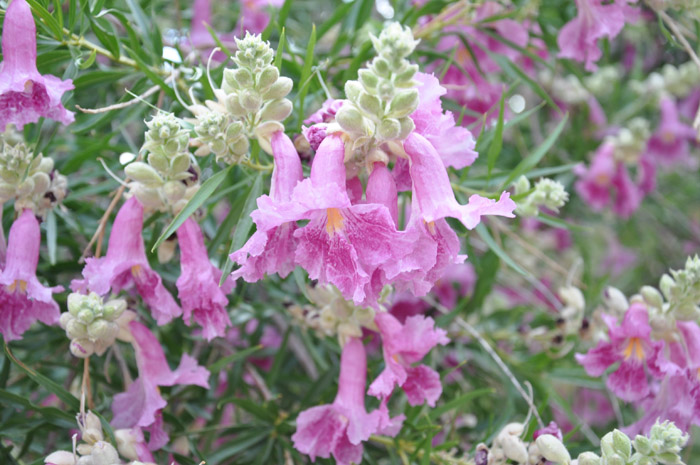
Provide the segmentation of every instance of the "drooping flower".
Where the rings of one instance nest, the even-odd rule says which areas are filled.
[[[40,243],[41,239],[40,234],[39,223],[31,210],[25,209],[13,224],[10,230],[5,267],[0,274],[0,331],[6,341],[19,340],[24,332],[37,320],[49,325],[55,324],[59,321],[60,312],[58,304],[53,300],[52,293],[61,292],[64,287],[44,287],[38,280],[36,276],[36,269],[38,264]]]
[[[100,258],[88,258],[83,273],[84,280],[74,280],[71,286],[74,291],[83,291],[90,290],[102,295],[111,291],[116,293],[134,286],[153,313],[158,325],[163,325],[182,314],[182,310],[162,283],[162,279],[150,266],[145,251],[144,241],[142,236],[143,222],[143,207],[135,196],[128,199],[120,209],[114,221],[106,255]]]
[[[163,349],[153,333],[144,325],[135,321],[131,321],[128,326],[133,342],[139,374],[138,378],[129,386],[126,392],[115,395],[112,404],[113,417],[112,424],[115,428],[149,427],[157,423],[159,413],[167,404],[160,393],[159,386],[190,385],[195,385],[208,388],[209,371],[205,368],[198,365],[196,360],[188,354],[183,354],[179,367],[174,371],[169,368]],[[158,442],[162,442],[162,435],[160,427]]]
[[[0,65],[0,132],[4,131],[7,124],[14,124],[17,129],[22,129],[25,124],[37,122],[41,116],[52,119],[68,125],[74,121],[74,114],[63,107],[61,97],[65,92],[74,88],[71,80],[63,81],[52,75],[41,76],[36,67],[37,52],[36,47],[36,26],[29,6],[25,0],[13,0],[7,8],[4,19],[2,37],[2,49],[3,61]]]
[[[230,259],[242,266],[231,274],[234,279],[241,277],[248,282],[254,282],[260,280],[267,274],[277,273],[282,277],[286,277],[294,268],[294,255],[297,240],[293,237],[297,225],[291,220],[266,229],[262,223],[258,224],[258,229],[242,248],[231,254]],[[273,205],[279,205],[290,201],[294,187],[303,177],[301,162],[292,141],[281,131],[274,134],[271,141],[272,150],[275,161],[272,177],[269,199]]]
[[[598,40],[604,37],[611,39],[617,36],[623,28],[625,23],[625,14],[619,2],[606,3],[601,0],[576,0],[578,12],[576,17],[569,22],[560,30],[557,40],[560,51],[557,57],[566,58],[584,63],[586,71],[595,71],[597,67],[596,62],[603,56],[598,44]]]
[[[203,329],[203,336],[210,341],[214,338],[224,336],[227,328],[231,323],[226,307],[228,303],[226,296],[231,290],[235,283],[232,279],[227,279],[220,288],[219,283],[222,272],[209,261],[201,229],[194,219],[190,217],[176,230],[181,253],[181,274],[176,283],[178,294],[182,307],[186,324],[191,324],[192,317]]]
[[[207,26],[213,27],[212,21],[211,0],[194,0],[192,7],[192,16],[190,36],[180,44],[184,51],[188,52],[191,49],[199,54],[205,62],[208,59],[214,49],[218,46],[211,34]],[[217,37],[225,47],[235,47],[235,33],[229,33],[227,34],[217,34]],[[224,62],[227,58],[225,53],[218,51],[212,56],[212,60],[219,62]]]
[[[381,414],[379,410],[367,413],[365,407],[366,359],[365,349],[361,341],[355,338],[349,338],[342,350],[338,393],[333,403],[310,408],[302,412],[297,419],[297,429],[292,438],[295,448],[301,452],[310,456],[313,462],[317,457],[328,458],[332,455],[339,465],[347,465],[361,462],[363,449],[362,442],[367,440],[373,434],[377,433],[380,427]]]
[[[675,101],[669,97],[663,97],[660,102],[661,117],[659,125],[648,141],[646,152],[653,160],[661,165],[669,166],[675,164],[692,165],[694,161],[690,156],[690,146],[689,142],[695,140],[697,136],[696,131],[690,126],[684,123],[680,120],[677,105]]]
[[[479,155],[474,151],[475,143],[472,135],[468,129],[457,125],[451,111],[443,112],[440,97],[446,94],[446,89],[441,86],[435,75],[418,72],[413,79],[418,82],[419,100],[418,108],[410,115],[416,126],[415,131],[425,137],[435,148],[446,166],[461,169],[472,164]]]
[[[420,134],[414,132],[404,141],[404,148],[410,160],[410,173],[413,184],[413,194],[418,206],[421,217],[428,224],[447,217],[452,217],[461,221],[467,229],[474,229],[480,222],[483,215],[496,215],[514,218],[513,211],[516,207],[515,203],[511,200],[508,192],[503,192],[498,202],[475,194],[471,196],[467,205],[460,205],[456,200],[446,169],[434,147]]]
[[[609,340],[600,342],[596,347],[590,350],[585,354],[576,354],[576,358],[590,376],[601,376],[611,365],[620,362],[618,367],[608,376],[607,385],[617,396],[626,401],[632,402],[641,400],[650,393],[650,386],[647,377],[647,371],[657,376],[661,374],[655,369],[660,351],[664,343],[651,341],[651,328],[649,324],[649,316],[645,305],[640,303],[633,303],[625,314],[622,323],[617,327],[615,317],[604,316],[608,329]]]
[[[426,365],[412,365],[421,361],[432,348],[439,344],[446,345],[449,341],[444,330],[434,328],[434,321],[421,315],[411,316],[402,325],[392,314],[381,312],[375,316],[375,322],[382,336],[382,341],[385,365],[384,371],[370,384],[369,394],[384,399],[390,396],[396,386],[401,387],[406,393],[410,405],[419,405],[425,402],[433,408],[442,391],[442,387],[438,373]]]

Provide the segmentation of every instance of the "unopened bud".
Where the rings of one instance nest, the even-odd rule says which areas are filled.
[[[567,449],[558,438],[550,434],[543,434],[536,439],[536,443],[543,457],[544,457],[549,461],[565,465],[569,465],[571,461],[570,455]]]
[[[70,350],[73,355],[79,358],[86,358],[94,353],[94,344],[87,339],[72,339],[70,346]]]
[[[578,465],[600,465],[600,457],[594,453],[590,452],[584,452],[578,456]]]
[[[155,169],[146,163],[137,161],[126,166],[125,173],[131,178],[147,186],[151,186],[155,187],[160,186],[163,182],[163,180]]]
[[[619,315],[624,314],[629,307],[629,303],[627,299],[623,293],[618,289],[614,287],[610,286],[605,289],[604,294],[604,300],[605,304],[610,310]]]

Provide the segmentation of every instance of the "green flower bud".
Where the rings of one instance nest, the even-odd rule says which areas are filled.
[[[34,191],[34,183],[32,179],[28,178],[23,181],[18,187],[17,192],[17,197],[22,197],[26,196],[30,194]]]
[[[70,348],[70,352],[75,356],[79,358],[86,358],[94,353],[94,343],[93,343],[87,339],[75,339],[71,341]]]
[[[648,455],[652,452],[650,440],[645,436],[637,435],[633,442],[634,447],[637,452],[644,455]]]
[[[360,96],[364,91],[363,87],[358,81],[350,80],[345,83],[344,89],[347,99],[353,102],[357,102],[359,100]]]
[[[359,82],[364,86],[367,91],[372,90],[376,88],[379,81],[378,77],[374,73],[367,69],[360,69],[358,72]]]
[[[151,152],[148,156],[148,163],[156,170],[160,172],[165,172],[168,170],[169,164],[168,160],[166,156],[160,153]]]
[[[419,68],[417,64],[411,64],[406,67],[406,69],[397,74],[395,78],[395,82],[402,87],[408,87],[414,85],[413,78],[418,71]]]
[[[97,340],[102,339],[111,334],[111,330],[110,327],[111,323],[103,319],[97,319],[88,325],[87,329],[87,333],[90,340]]]
[[[281,121],[287,118],[291,113],[293,108],[290,100],[286,99],[282,99],[278,100],[274,100],[264,105],[260,116],[262,121],[274,120],[275,121]]]
[[[243,89],[239,94],[239,100],[240,104],[246,111],[250,113],[254,113],[258,111],[261,107],[263,102],[260,94],[256,91],[252,89]]]
[[[45,157],[37,158],[38,164],[34,170],[48,174],[54,169],[54,163],[53,159]]]
[[[367,93],[363,91],[359,94],[358,103],[359,107],[370,115],[380,119],[384,114],[382,106],[380,99],[376,96]]]
[[[600,457],[595,454],[591,452],[584,452],[578,456],[578,465],[600,465],[601,461],[600,462]]]
[[[530,182],[526,176],[521,175],[518,179],[514,184],[514,191],[515,195],[519,195],[524,193],[530,190],[531,186]]]
[[[398,118],[405,117],[414,112],[418,105],[419,96],[417,89],[411,89],[400,92],[394,96],[390,103],[387,115],[393,118]]]
[[[49,188],[51,184],[50,177],[46,173],[42,172],[37,172],[31,178],[34,185],[33,193],[43,195]]]
[[[65,330],[67,327],[68,323],[74,319],[73,314],[72,316],[69,312],[65,312],[60,315],[59,322],[60,327]]]
[[[399,138],[401,131],[401,125],[399,121],[395,119],[391,118],[384,118],[381,122],[377,128],[377,136],[381,141],[391,140]]]
[[[394,95],[395,91],[394,85],[389,79],[384,79],[379,82],[377,90],[379,96],[382,101],[387,101],[391,100]]]
[[[77,318],[80,322],[84,324],[88,324],[92,322],[95,318],[95,316],[93,312],[90,308],[87,308],[83,307],[78,313]]]
[[[122,299],[114,299],[107,302],[104,307],[103,313],[103,317],[109,321],[113,321],[120,317],[126,309],[127,307],[126,301]]]
[[[391,68],[388,61],[380,57],[376,57],[370,65],[370,69],[379,77],[384,78],[389,78],[391,75]]]
[[[645,302],[650,306],[658,309],[662,308],[663,304],[663,297],[659,291],[655,288],[651,286],[643,286],[640,291],[641,294]]]
[[[130,164],[125,168],[125,172],[130,178],[147,186],[157,187],[163,184],[163,180],[156,170],[146,163],[136,161]]]
[[[343,130],[350,133],[361,134],[365,133],[365,124],[363,115],[353,105],[345,104],[336,112],[336,122],[340,125]]]
[[[269,66],[263,70],[260,74],[257,79],[256,89],[260,92],[264,94],[272,85],[276,83],[280,76],[278,69],[274,66]]]
[[[550,434],[543,434],[538,436],[536,442],[542,456],[551,462],[558,463],[565,465],[569,465],[571,462],[571,456],[566,448],[558,438]]]
[[[401,126],[401,130],[398,139],[403,140],[415,129],[415,125],[413,121],[410,117],[399,118],[399,122]]]
[[[68,337],[72,339],[83,338],[87,338],[87,326],[79,321],[77,319],[73,318],[66,323],[66,333]]]
[[[255,86],[255,78],[249,70],[245,68],[238,68],[230,73],[229,75],[235,82],[236,85],[235,88],[240,89],[244,89],[251,88]]]
[[[165,195],[168,202],[172,204],[178,201],[184,196],[186,188],[182,182],[178,181],[168,181],[163,187],[163,191]]]
[[[185,172],[187,172],[190,167],[191,162],[190,157],[188,153],[180,153],[174,157],[171,161],[171,167],[170,172],[174,174]]]
[[[72,316],[77,317],[78,312],[81,310],[84,297],[81,293],[70,293],[67,299],[67,306],[70,313]]]
[[[293,81],[287,77],[279,77],[275,83],[271,86],[270,86],[268,90],[264,92],[263,97],[264,100],[271,100],[283,98],[287,96],[292,89],[293,85]]]

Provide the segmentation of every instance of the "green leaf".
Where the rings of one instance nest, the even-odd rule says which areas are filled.
[[[51,31],[53,35],[56,40],[61,41],[63,36],[63,28],[59,24],[59,23],[51,14],[47,9],[36,0],[27,0],[27,2],[30,6],[32,10],[43,22]]]
[[[485,225],[481,222],[475,229],[479,235],[494,253],[495,253],[512,268],[521,274],[526,276],[530,275],[512,259],[507,254],[496,242],[491,235]]]
[[[261,171],[257,176],[249,192],[242,210],[241,211],[229,250],[229,255],[243,246],[248,237],[248,235],[253,223],[250,213],[255,209],[257,199],[262,193],[263,175]],[[223,268],[220,283],[221,286],[229,275],[233,266],[233,262],[229,259]]]
[[[451,400],[446,403],[435,408],[430,411],[429,416],[432,420],[437,420],[440,416],[453,410],[458,411],[466,411],[465,406],[472,400],[479,397],[494,394],[494,390],[490,388],[484,388],[471,391]]]
[[[79,65],[79,68],[82,70],[89,68],[95,61],[96,57],[97,54],[95,49],[93,49],[87,59],[82,61]]]
[[[283,55],[285,44],[285,38],[286,30],[283,26],[281,33],[276,52],[274,63],[275,67],[277,67],[280,72],[282,68],[282,63]]]
[[[568,118],[568,114],[565,114],[561,121],[543,142],[529,155],[522,160],[515,168],[506,179],[506,181],[502,184],[501,189],[505,189],[516,179],[520,176],[527,173],[537,165],[554,144],[558,138],[567,122]]]
[[[4,350],[8,358],[22,371],[34,381],[54,394],[66,404],[68,408],[74,411],[79,411],[80,405],[80,401],[59,384],[29,367],[17,359],[11,351],[6,342],[4,344]]]
[[[499,105],[499,114],[494,136],[494,138],[489,147],[489,150],[487,154],[487,158],[488,172],[487,179],[490,179],[491,173],[500,154],[502,149],[503,139],[504,115],[504,109],[505,93],[502,93]]]
[[[56,218],[55,214],[53,210],[49,210],[46,221],[47,235],[47,247],[49,256],[49,260],[52,266],[56,264],[57,231]]]
[[[260,420],[268,423],[272,423],[276,420],[276,416],[264,408],[263,406],[252,400],[242,398],[239,396],[232,396],[234,397],[225,398],[218,402],[217,407],[218,409],[227,404],[231,403],[244,410]]]
[[[299,118],[300,121],[304,119],[304,102],[306,95],[307,95],[311,80],[311,73],[314,60],[314,51],[316,43],[316,29],[315,24],[313,24],[307,48],[304,64],[299,81],[301,87],[300,87],[298,96]]]
[[[151,250],[153,252],[184,223],[185,220],[201,206],[216,190],[226,177],[234,165],[230,166],[212,176],[203,183],[200,188],[180,212],[175,217],[162,233],[154,245]]]
[[[219,359],[214,363],[208,367],[209,371],[212,373],[218,373],[222,369],[228,365],[235,362],[245,359],[254,353],[264,348],[262,345],[257,345],[237,352],[233,354]]]

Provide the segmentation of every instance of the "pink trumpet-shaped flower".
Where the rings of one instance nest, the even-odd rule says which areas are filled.
[[[590,167],[577,166],[575,172],[580,178],[575,185],[576,190],[583,199],[593,210],[598,211],[603,209],[610,201],[610,189],[616,169],[616,162],[614,158],[614,145],[610,143],[604,143],[596,151],[591,162]]]
[[[277,273],[284,278],[294,269],[294,255],[297,240],[293,237],[297,225],[293,222],[288,222],[273,226],[268,229],[263,228],[262,224],[258,224],[258,229],[242,248],[230,255],[231,260],[242,266],[231,274],[234,279],[241,277],[248,282],[254,282],[260,280],[267,274]],[[273,154],[275,160],[269,197],[265,196],[275,205],[289,202],[294,188],[303,177],[301,162],[292,141],[283,132],[279,131],[273,135],[271,142]]]
[[[517,205],[509,198],[509,192],[503,192],[498,201],[489,199],[476,195],[471,196],[467,205],[461,205],[457,202],[452,189],[447,171],[438,154],[430,142],[418,133],[412,132],[404,142],[404,148],[409,158],[410,164],[410,173],[413,184],[413,194],[419,208],[421,217],[427,224],[446,217],[453,217],[459,219],[467,229],[472,229],[478,225],[483,215],[497,215],[514,218],[513,211]]]
[[[40,234],[39,223],[31,210],[25,209],[11,227],[9,235],[9,243],[5,266],[0,275],[0,331],[6,341],[18,340],[27,329],[37,320],[50,325],[57,323],[60,315],[58,304],[53,299],[52,294],[63,290],[62,286],[50,287],[43,287],[36,277],[36,269],[38,264],[40,243],[41,239]]]
[[[695,140],[697,136],[696,131],[690,126],[682,122],[679,117],[677,105],[675,101],[668,97],[663,97],[660,102],[661,116],[660,123],[656,130],[649,140],[647,146],[647,154],[656,162],[662,165],[683,164],[687,165],[695,162],[690,156],[690,146],[689,142]]]
[[[310,456],[313,462],[317,457],[328,458],[332,455],[339,465],[347,465],[361,462],[363,449],[362,442],[368,440],[371,435],[378,432],[382,416],[379,410],[368,413],[365,408],[366,360],[365,350],[361,341],[352,337],[345,345],[342,352],[338,393],[333,403],[310,408],[300,413],[297,419],[297,429],[292,439],[297,450]]]
[[[623,400],[631,402],[641,400],[649,394],[650,388],[647,378],[647,371],[654,375],[660,375],[657,359],[664,342],[653,342],[650,337],[651,331],[648,313],[644,304],[634,303],[626,312],[621,325],[617,326],[615,318],[606,315],[605,319],[609,333],[609,341],[602,341],[594,348],[590,350],[585,354],[576,354],[576,359],[584,368],[590,376],[599,377],[613,364],[620,362],[618,367],[608,377],[607,384],[611,391]]]
[[[73,290],[90,290],[102,295],[106,294],[111,290],[116,293],[134,286],[145,302],[151,309],[158,324],[163,325],[182,314],[182,310],[164,286],[160,277],[149,265],[142,236],[143,222],[143,207],[135,197],[131,197],[120,209],[114,221],[106,255],[100,258],[88,258],[83,273],[84,280],[74,280],[72,284]]]
[[[211,0],[194,0],[192,7],[192,17],[190,35],[189,39],[185,39],[181,45],[184,50],[189,51],[190,48],[199,52],[203,60],[207,60],[214,49],[218,46],[207,27],[213,27],[212,23]],[[236,33],[229,33],[227,34],[217,34],[218,39],[226,46],[235,47],[235,39]],[[212,57],[213,61],[222,62],[227,60],[226,54],[218,50]]]
[[[137,321],[133,321],[128,324],[133,340],[139,376],[129,387],[126,392],[115,395],[112,405],[113,416],[112,425],[116,428],[147,427],[157,424],[159,411],[163,409],[167,404],[160,394],[159,386],[190,385],[195,385],[208,388],[209,371],[205,368],[198,365],[196,360],[187,354],[183,354],[179,367],[173,372],[169,367],[162,348],[155,336],[147,327]],[[162,438],[158,437],[158,442],[162,444]],[[162,429],[156,426],[159,434]]]
[[[181,253],[181,274],[176,283],[178,294],[184,313],[184,320],[189,326],[193,315],[195,320],[203,329],[203,336],[210,341],[214,338],[224,336],[227,328],[231,323],[226,307],[228,303],[226,296],[236,283],[229,277],[220,288],[219,283],[222,272],[210,262],[201,229],[194,219],[190,217],[176,230]]]
[[[74,120],[74,114],[63,107],[61,97],[65,92],[74,88],[71,80],[63,81],[52,75],[41,76],[36,67],[37,52],[36,47],[36,26],[29,6],[25,0],[12,0],[5,13],[2,36],[2,47],[3,61],[0,67],[0,132],[4,131],[7,124],[13,124],[20,130],[25,124],[37,122],[40,116],[56,120],[64,124],[71,124]]]
[[[263,32],[270,20],[270,16],[266,10],[268,6],[278,8],[283,5],[284,0],[243,0],[241,3],[240,19],[236,29],[241,31],[242,35],[244,31],[248,31],[254,34]]]
[[[382,336],[384,358],[386,366],[380,375],[370,385],[369,394],[384,399],[391,395],[395,386],[401,387],[406,393],[410,405],[419,405],[426,401],[433,408],[442,391],[442,387],[439,376],[433,369],[425,365],[412,365],[421,361],[430,350],[438,344],[446,345],[449,341],[444,330],[434,328],[434,321],[421,315],[408,317],[403,325],[391,314],[384,312],[376,314],[375,321]]]
[[[578,11],[577,16],[565,25],[560,31],[557,41],[560,51],[558,57],[566,58],[585,63],[585,70],[594,72],[597,68],[596,62],[601,58],[602,54],[597,41],[604,37],[613,38],[617,36],[623,28],[625,23],[625,16],[623,8],[619,4],[620,2],[605,3],[601,0],[576,0]]]

